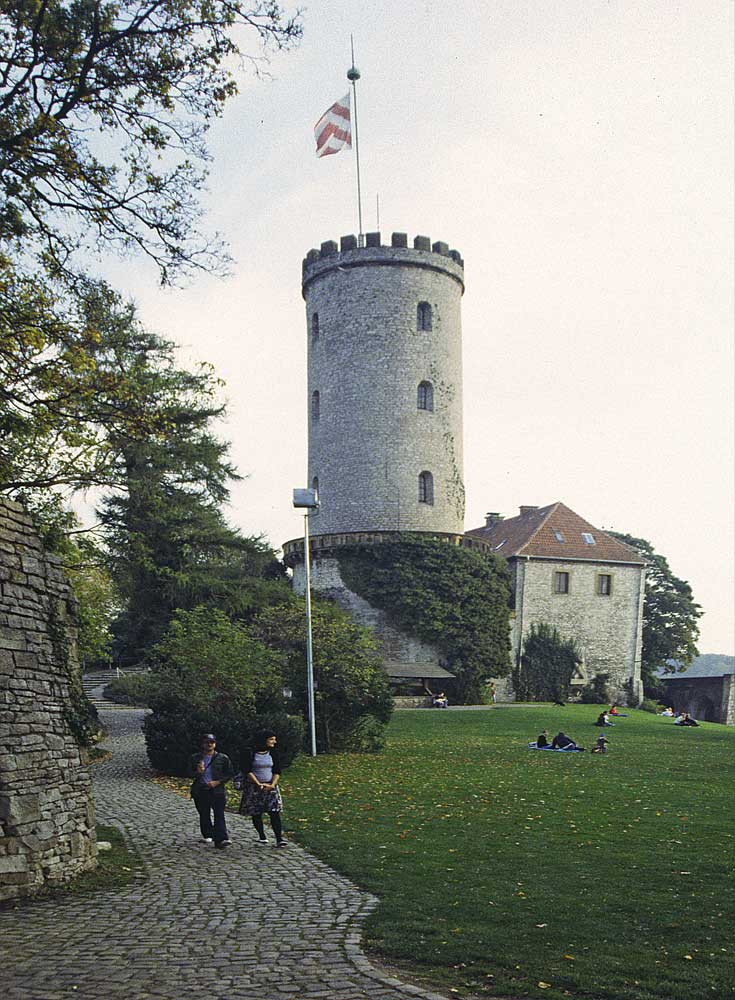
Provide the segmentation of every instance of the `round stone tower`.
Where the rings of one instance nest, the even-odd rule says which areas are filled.
[[[318,486],[320,509],[312,518],[312,532],[320,534],[391,531],[462,534],[464,518],[464,494],[462,464],[461,297],[464,289],[462,257],[442,243],[431,244],[427,237],[416,237],[409,249],[406,234],[393,233],[391,246],[380,246],[380,233],[367,234],[367,246],[359,248],[354,236],[342,238],[340,249],[331,241],[310,252],[304,261],[302,290],[306,303],[308,354],[309,486]]]
[[[363,624],[370,626],[381,644],[390,676],[449,677],[438,665],[438,651],[400,632],[382,613],[346,587],[340,576],[338,553],[346,545],[379,543],[400,533],[422,533],[462,545],[465,503],[462,462],[461,298],[465,287],[461,254],[444,244],[418,235],[410,248],[406,234],[393,232],[390,246],[381,245],[380,233],[368,233],[363,247],[353,235],[309,251],[303,263],[302,291],[306,304],[308,355],[308,402],[309,448],[307,485],[318,490],[320,508],[309,515],[313,588],[334,598]],[[284,543],[284,561],[293,568],[295,591],[304,591],[303,538]]]

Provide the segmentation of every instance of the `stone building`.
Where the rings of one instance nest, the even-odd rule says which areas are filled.
[[[546,623],[556,628],[563,637],[575,639],[582,658],[572,685],[583,687],[597,674],[609,674],[609,696],[623,703],[629,696],[642,697],[641,675],[642,616],[645,581],[645,562],[635,550],[590,524],[559,501],[546,507],[522,506],[518,516],[506,519],[497,514],[487,514],[486,526],[468,531],[469,538],[481,539],[507,560],[511,571],[514,616],[511,631],[513,663],[519,664],[523,641],[532,625]],[[508,678],[496,681],[502,698],[513,698]]]
[[[673,674],[659,674],[660,679],[666,690],[665,701],[679,712],[685,711],[698,721],[715,722],[728,725],[735,725],[735,662],[732,657],[706,655],[699,657],[683,671]]]
[[[0,498],[0,901],[28,895],[48,884],[65,881],[96,864],[95,826],[88,769],[72,731],[70,690],[80,669],[76,657],[75,601],[57,558],[45,552],[21,506]]]
[[[313,589],[334,598],[360,622],[372,627],[397,675],[406,678],[406,664],[415,664],[418,671],[440,670],[438,651],[390,627],[383,614],[344,586],[335,553],[343,545],[379,543],[399,532],[422,533],[460,545],[463,541],[465,503],[462,460],[461,298],[465,287],[461,254],[444,244],[419,235],[409,247],[406,234],[393,233],[390,246],[382,245],[380,233],[368,233],[364,247],[351,235],[309,251],[303,263],[302,290],[306,305],[308,357],[308,485],[318,490],[320,508],[310,516]],[[285,562],[293,568],[295,590],[304,592],[303,538],[284,543]]]

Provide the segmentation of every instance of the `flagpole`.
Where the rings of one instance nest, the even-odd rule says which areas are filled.
[[[364,240],[362,216],[361,191],[358,126],[356,82],[360,77],[360,71],[355,67],[354,60],[354,46],[353,37],[351,34],[351,47],[352,63],[351,67],[347,72],[347,78],[351,82],[353,90],[354,120],[356,164],[357,179],[358,211],[359,229],[358,244],[361,248],[364,244]]]

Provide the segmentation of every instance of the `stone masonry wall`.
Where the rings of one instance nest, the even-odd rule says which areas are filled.
[[[64,711],[69,703],[69,670],[79,670],[75,649],[74,598],[56,557],[45,553],[29,519],[20,506],[0,498],[0,901],[28,895],[47,884],[63,882],[96,864],[95,821],[90,795],[90,779],[83,754],[70,730]],[[59,656],[60,635],[70,654]]]
[[[576,639],[589,680],[599,673],[609,673],[610,697],[623,703],[626,697],[625,683],[631,679],[637,698],[642,694],[640,675],[644,576],[641,567],[587,562],[518,559],[514,563],[516,616],[513,621],[512,640],[514,663],[518,657],[523,639],[529,632],[532,624],[546,623],[556,628],[563,637]],[[569,594],[556,594],[553,588],[554,574],[559,571],[570,573]],[[596,591],[597,576],[601,573],[610,574],[612,578],[612,594],[600,597]]]

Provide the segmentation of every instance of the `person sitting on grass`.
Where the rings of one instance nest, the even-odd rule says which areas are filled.
[[[664,717],[674,717],[676,713],[675,712],[673,706],[665,708],[662,712],[658,713]]]
[[[544,728],[535,741],[527,743],[530,749],[537,749],[541,750],[546,749],[550,749],[550,744],[548,738],[548,730]]]
[[[432,707],[439,708],[448,708],[448,699],[444,691],[440,691],[439,693],[432,695]]]
[[[699,723],[690,716],[688,712],[683,712],[681,716],[676,720],[674,724],[678,726],[698,727]]]
[[[599,714],[599,715],[594,725],[600,727],[612,726],[614,725],[609,719],[607,713],[604,711]]]
[[[619,707],[617,703],[613,703],[609,711],[609,716],[620,717],[627,717],[627,713],[622,713],[618,711],[618,707]]]
[[[552,739],[551,748],[553,750],[559,749],[568,751],[575,750],[582,750],[583,748],[579,747],[573,739],[566,735],[562,730]]]
[[[606,745],[609,741],[607,739],[604,734],[600,734],[597,738],[596,742],[592,749],[592,753],[606,753]]]

